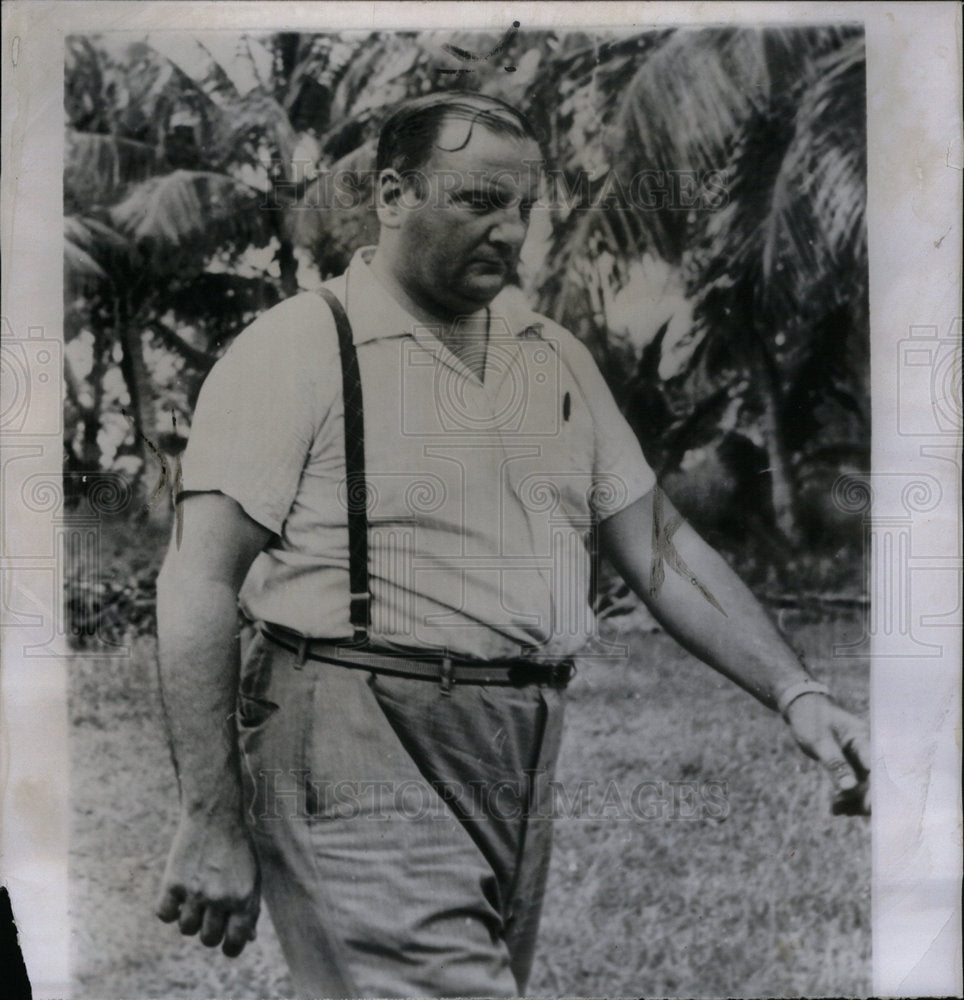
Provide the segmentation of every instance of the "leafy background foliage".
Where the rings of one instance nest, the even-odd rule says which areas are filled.
[[[510,31],[502,37],[447,32],[71,37],[67,43],[65,200],[66,468],[89,475],[120,470],[136,481],[140,517],[165,524],[171,512],[156,486],[170,483],[203,376],[240,329],[263,309],[342,270],[356,248],[377,238],[371,172],[378,122],[400,98],[462,86],[501,96],[527,110],[544,137],[551,183],[519,278],[532,301],[588,344],[670,496],[760,591],[781,593],[790,587],[824,601],[859,601],[863,590],[860,523],[832,505],[829,489],[838,475],[867,467],[869,444],[864,48],[859,28],[713,28],[593,35],[581,31]],[[627,595],[606,578],[602,609],[617,610]]]

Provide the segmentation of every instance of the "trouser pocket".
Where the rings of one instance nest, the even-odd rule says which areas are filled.
[[[272,679],[272,652],[261,633],[255,633],[248,642],[242,644],[245,649],[243,658],[237,703],[237,715],[239,731],[243,734],[260,729],[271,717],[279,709],[279,705],[268,697]]]

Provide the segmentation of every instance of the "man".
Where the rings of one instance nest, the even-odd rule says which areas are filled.
[[[346,466],[355,431],[344,432],[356,404],[339,359],[338,320],[321,297],[302,294],[275,307],[239,336],[204,387],[184,462],[178,533],[158,581],[161,678],[181,793],[180,820],[165,872],[158,915],[234,956],[254,934],[261,881],[296,987],[305,996],[510,996],[526,989],[548,864],[550,824],[536,821],[558,750],[567,663],[593,630],[586,608],[587,534],[595,523],[602,550],[671,634],[694,653],[785,716],[803,750],[828,767],[839,794],[851,795],[867,772],[864,728],[811,680],[742,583],[671,509],[587,352],[568,332],[528,310],[510,287],[540,183],[540,150],[528,121],[512,107],[479,95],[447,93],[406,103],[385,124],[377,153],[379,245],[357,254],[346,274],[327,285],[347,311],[363,391],[365,507],[358,507],[358,474]],[[241,668],[236,616],[239,590],[246,650]],[[364,523],[359,583],[358,518]]]

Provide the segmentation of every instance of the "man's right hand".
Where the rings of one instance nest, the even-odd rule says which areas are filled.
[[[166,923],[177,921],[182,934],[191,935],[200,932],[201,943],[214,948],[223,941],[222,952],[231,958],[239,955],[247,943],[255,938],[255,928],[260,908],[260,871],[249,832],[240,819],[193,819],[182,815],[168,858],[155,914]]]

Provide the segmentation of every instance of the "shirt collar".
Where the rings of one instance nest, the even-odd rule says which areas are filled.
[[[369,263],[375,251],[375,246],[365,246],[356,251],[346,272],[345,307],[350,317],[354,342],[358,344],[391,337],[412,336],[424,344],[433,341],[441,345],[426,328],[401,305],[371,270]],[[493,333],[496,337],[507,329],[516,339],[530,336],[535,316],[523,302],[522,295],[518,289],[507,287],[489,304]]]

